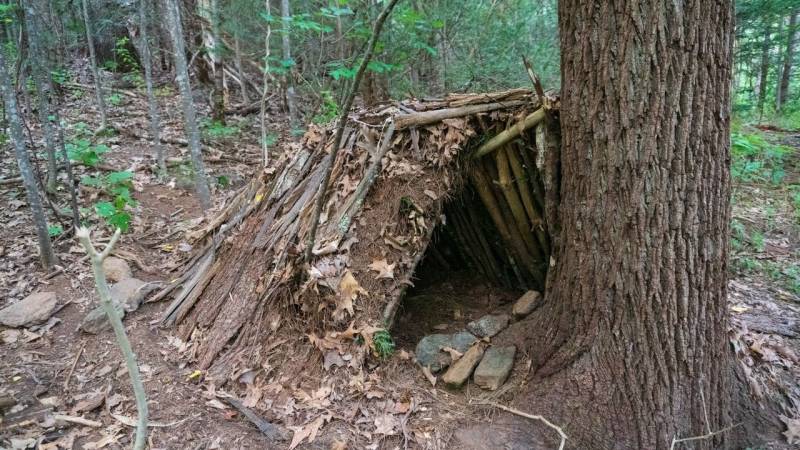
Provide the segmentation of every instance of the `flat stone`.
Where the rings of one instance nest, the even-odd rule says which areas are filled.
[[[484,348],[483,344],[479,343],[470,348],[456,361],[452,364],[442,378],[445,385],[451,388],[460,388],[469,378],[480,361],[484,354]]]
[[[468,323],[466,327],[469,332],[479,337],[492,337],[507,327],[510,319],[507,314],[500,314],[498,315],[486,315],[475,321]]]
[[[516,301],[512,309],[512,314],[515,318],[519,319],[524,317],[531,313],[538,305],[542,297],[538,291],[527,291],[527,292]]]
[[[515,345],[501,347],[493,346],[486,351],[474,374],[474,380],[475,384],[485,389],[494,390],[498,389],[507,379],[510,374],[513,367],[516,350]]]
[[[111,329],[111,325],[102,307],[98,306],[87,314],[81,323],[78,329],[89,334],[98,334],[103,331]],[[119,315],[121,320],[125,315],[125,310],[120,305],[116,305],[115,309]]]
[[[6,307],[0,311],[0,324],[10,327],[20,327],[45,322],[55,313],[57,304],[57,298],[55,292],[40,292],[31,294],[24,299],[16,303]]]
[[[132,272],[130,267],[126,261],[120,258],[114,257],[107,257],[102,264],[107,280],[111,282],[118,282],[127,279],[132,278]]]
[[[131,312],[137,310],[147,294],[158,286],[154,283],[148,283],[135,278],[127,278],[113,285],[110,289],[111,298],[114,303],[121,305],[127,312]]]
[[[466,352],[472,344],[476,342],[478,338],[467,332],[464,331],[453,334],[434,334],[424,337],[418,344],[415,351],[416,360],[422,367],[427,367],[433,372],[438,372],[449,366],[452,361],[450,354],[441,350],[447,346],[462,353]]]

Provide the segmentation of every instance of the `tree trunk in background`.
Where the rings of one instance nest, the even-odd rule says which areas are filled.
[[[218,0],[210,0],[210,5],[211,9],[210,14],[212,44],[211,55],[213,65],[214,87],[212,95],[212,121],[225,125],[224,96],[224,82],[223,59],[223,46],[220,34],[220,13]]]
[[[728,346],[726,294],[729,220],[730,83],[732,59],[733,1],[690,0],[680,3],[664,0],[591,2],[563,0],[559,3],[562,78],[561,117],[562,136],[559,222],[560,238],[555,244],[555,260],[549,271],[545,300],[530,322],[527,346],[533,358],[534,378],[519,406],[564,427],[570,448],[603,449],[669,449],[673,439],[706,434],[732,425],[730,398],[733,356]],[[717,449],[730,446],[730,432],[723,433],[676,448]]]
[[[106,108],[98,66],[88,8],[88,0],[81,0],[82,4],[83,16],[88,48],[89,50],[91,68],[93,73],[98,108],[100,115],[100,130],[105,129],[107,121]]]
[[[163,146],[160,141],[160,118],[157,100],[154,94],[152,74],[152,58],[148,36],[148,32],[149,22],[147,12],[147,0],[139,0],[139,23],[141,43],[142,63],[144,67],[146,89],[148,100],[148,107],[151,144],[155,150],[155,154],[161,176],[166,176],[167,170]]]
[[[794,57],[795,46],[797,37],[798,21],[798,13],[796,12],[790,16],[787,32],[787,40],[780,80],[778,87],[778,93],[776,103],[776,110],[780,111],[787,100],[789,95],[790,80]]]
[[[204,212],[211,208],[211,197],[201,151],[200,135],[188,72],[183,34],[183,28],[181,22],[179,5],[177,0],[169,0],[164,3],[167,19],[169,32],[173,43],[173,51],[175,63],[176,81],[180,90],[184,121],[193,167],[197,194]]]
[[[289,32],[291,25],[291,13],[289,5],[289,0],[281,0],[282,30],[281,36],[282,42],[283,60],[288,63],[292,58]],[[297,115],[295,99],[295,92],[292,74],[293,67],[288,67],[285,79],[286,87],[286,100],[292,128],[297,127]]]
[[[760,116],[763,116],[764,110],[764,106],[766,98],[770,59],[769,56],[770,44],[771,24],[765,24],[764,35],[762,43],[762,47],[760,69],[758,103],[759,112]]]
[[[242,63],[242,59],[238,29],[238,27],[234,35],[234,61],[239,78],[239,82],[242,98],[244,105],[249,105],[250,101],[248,93],[246,78],[246,73],[243,68]]]
[[[0,82],[10,134],[23,183],[25,188],[28,202],[31,209],[39,246],[40,257],[42,265],[45,270],[49,270],[56,264],[56,258],[52,248],[48,227],[40,198],[36,180],[33,173],[25,144],[25,140],[22,129],[21,121],[16,102],[16,94],[12,86],[10,76],[8,72],[4,52],[0,50]]]
[[[49,66],[47,56],[40,42],[42,34],[39,24],[41,13],[35,10],[31,1],[24,6],[25,20],[28,32],[29,50],[31,62],[30,66],[37,92],[38,108],[38,117],[42,127],[47,157],[47,179],[44,187],[48,192],[55,193],[57,181],[56,142],[53,124],[50,120],[50,115],[52,87],[50,80]]]

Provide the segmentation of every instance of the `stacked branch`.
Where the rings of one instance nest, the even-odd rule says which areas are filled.
[[[541,107],[535,97],[524,89],[488,94],[461,94],[430,101],[409,100],[351,113],[337,149],[333,149],[334,129],[310,126],[299,146],[289,147],[274,175],[263,174],[204,227],[187,235],[202,250],[189,265],[158,297],[176,296],[163,319],[163,324],[178,324],[182,337],[201,336],[197,358],[201,368],[212,366],[226,375],[243,361],[260,360],[262,345],[275,315],[287,314],[285,319],[311,329],[334,329],[354,321],[368,325],[391,325],[396,308],[433,238],[453,240],[466,262],[493,283],[513,287],[543,287],[549,252],[549,243],[543,218],[541,178],[532,162],[537,160],[534,132],[524,120]],[[493,152],[474,159],[477,148],[513,127],[517,131]],[[319,195],[324,198],[313,248],[306,248]],[[394,266],[393,276],[380,278],[369,267],[380,259]],[[342,283],[346,278],[360,287],[343,301]],[[324,183],[328,156],[334,154],[328,183]],[[433,233],[443,222],[445,233]],[[308,250],[312,257],[306,262],[303,257]]]

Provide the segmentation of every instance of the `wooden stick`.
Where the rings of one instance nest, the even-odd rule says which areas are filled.
[[[557,450],[563,450],[565,446],[568,437],[561,427],[557,426],[541,415],[533,415],[514,408],[503,405],[499,403],[487,401],[482,401],[474,404],[491,406],[522,417],[543,422],[547,426],[556,431],[560,437],[560,444]]]
[[[320,217],[325,201],[327,188],[330,181],[332,171],[341,143],[348,117],[360,84],[369,62],[373,54],[384,23],[399,0],[389,0],[389,2],[380,13],[374,24],[365,55],[362,60],[341,110],[331,152],[323,162],[324,170],[324,175],[319,187],[319,194],[316,200],[312,217],[311,227],[307,237],[304,261],[309,262],[311,258]]]
[[[520,135],[526,130],[537,125],[545,118],[544,108],[539,108],[511,127],[505,130],[479,147],[472,158],[479,158],[501,147]]]
[[[414,126],[423,126],[438,122],[447,119],[461,117],[500,109],[525,105],[528,102],[520,100],[513,100],[515,101],[488,103],[484,104],[464,106],[455,108],[448,108],[402,115],[395,118],[395,123],[398,130],[402,130]]]
[[[73,423],[96,428],[100,428],[104,425],[100,422],[91,420],[80,417],[60,414],[56,414],[52,417],[56,420]]]
[[[504,150],[507,155],[510,167],[514,175],[518,190],[520,194],[523,205],[529,218],[532,229],[537,238],[538,243],[546,257],[549,256],[550,251],[547,237],[544,231],[544,227],[543,214],[542,210],[537,210],[536,205],[533,199],[532,191],[525,172],[517,154],[515,148],[507,146]]]
[[[71,377],[74,371],[82,353],[85,347],[85,341],[79,349],[67,375],[64,382],[63,387],[63,391],[67,391],[70,383]]]
[[[505,148],[502,148],[495,153],[495,161],[497,165],[499,186],[508,204],[508,208],[513,216],[513,221],[519,233],[529,252],[538,260],[543,260],[543,253],[535,241],[527,215],[517,192],[514,188],[510,173],[511,172],[508,161],[508,156]]]

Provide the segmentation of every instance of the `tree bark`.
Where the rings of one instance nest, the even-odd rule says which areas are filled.
[[[797,38],[798,24],[798,16],[800,13],[796,12],[790,16],[787,31],[787,40],[784,57],[776,104],[776,110],[780,111],[787,100],[789,95],[790,80],[794,57],[795,46]]]
[[[292,61],[292,57],[289,30],[291,26],[291,13],[289,4],[289,0],[281,0],[282,31],[281,29],[283,58],[285,62]],[[286,100],[292,128],[296,127],[298,118],[297,114],[295,92],[292,75],[293,66],[289,66],[287,70],[285,81],[286,85]]]
[[[31,209],[38,241],[41,263],[45,270],[50,270],[56,263],[56,257],[53,251],[46,219],[40,198],[36,180],[32,170],[25,143],[25,139],[22,129],[21,120],[17,105],[16,94],[12,86],[10,76],[7,69],[6,60],[4,51],[0,50],[0,88],[2,92],[11,140],[12,140],[19,169],[26,192],[28,203]]]
[[[223,51],[223,45],[220,33],[220,10],[218,0],[210,0],[211,9],[210,14],[212,42],[211,56],[213,64],[214,87],[212,97],[212,117],[213,121],[223,125],[225,124],[224,90]]]
[[[764,26],[764,34],[762,42],[760,70],[759,82],[758,105],[760,117],[763,116],[764,110],[764,105],[766,100],[767,86],[769,75],[769,69],[770,61],[769,54],[771,42],[770,36],[771,34],[771,24],[767,22]]]
[[[729,165],[730,91],[733,29],[733,1],[689,0],[679,3],[666,0],[590,2],[565,0],[559,2],[562,74],[561,123],[560,236],[548,277],[544,303],[531,319],[528,344],[533,358],[534,376],[520,405],[525,410],[544,414],[553,422],[564,426],[570,448],[613,449],[669,449],[673,439],[706,434],[732,425],[730,398],[733,355],[728,348],[726,294],[730,196]],[[694,449],[727,448],[732,442],[729,432],[692,442]]]
[[[87,0],[82,0],[82,9],[86,35],[90,58],[90,63],[93,75],[98,108],[101,122],[99,129],[102,130],[106,128],[107,120],[106,107],[102,89],[102,84],[99,71],[92,32]]]
[[[195,180],[197,194],[204,211],[208,210],[211,206],[211,197],[201,151],[200,133],[198,127],[186,60],[185,45],[179,7],[177,0],[169,0],[164,6],[166,10],[169,30],[173,44],[173,50],[175,63],[176,79],[180,92],[186,133],[190,151]]]
[[[139,0],[139,23],[141,43],[142,63],[144,67],[146,91],[147,91],[149,120],[151,144],[154,148],[156,158],[161,176],[166,176],[167,170],[163,146],[160,141],[160,118],[157,100],[155,96],[153,87],[152,64],[151,48],[148,36],[149,21],[147,15],[147,0]]]
[[[42,34],[39,26],[40,14],[35,11],[33,3],[29,2],[24,6],[25,20],[28,32],[28,37],[31,62],[30,66],[37,92],[38,117],[42,127],[47,158],[47,179],[45,185],[46,192],[55,193],[57,181],[56,144],[56,135],[53,124],[50,119],[51,114],[52,86],[50,79],[48,59],[40,40]]]

